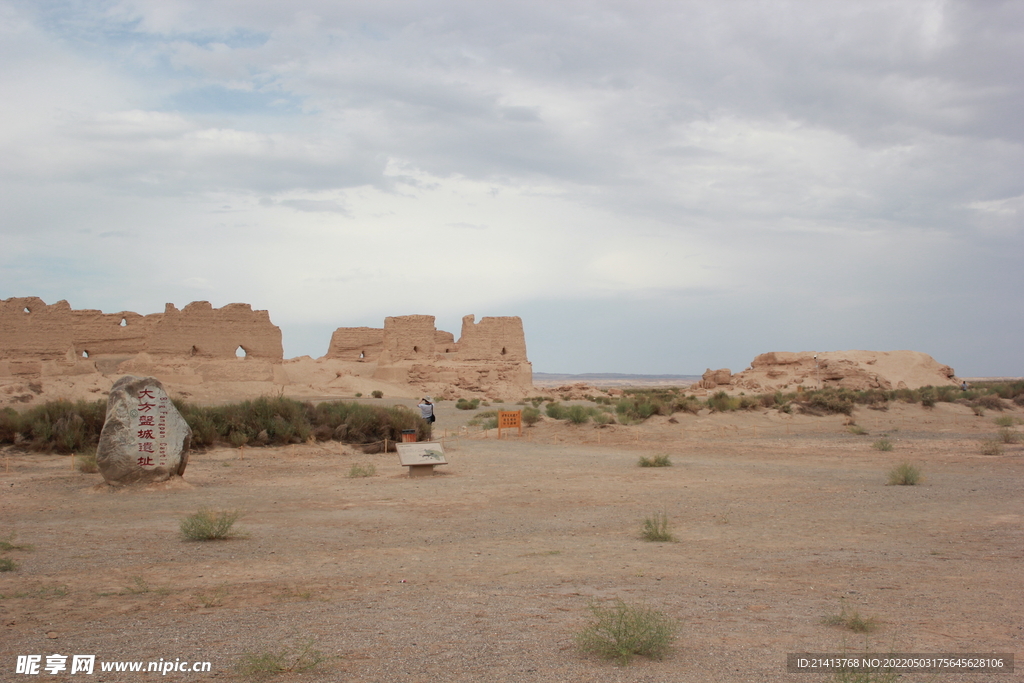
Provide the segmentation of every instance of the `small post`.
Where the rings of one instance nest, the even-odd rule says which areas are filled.
[[[75,462],[75,453],[73,452],[72,451],[70,463],[71,465],[71,470],[74,471],[75,467],[74,460]]]
[[[385,437],[384,442],[384,452],[387,453],[388,451],[388,441],[387,437]]]

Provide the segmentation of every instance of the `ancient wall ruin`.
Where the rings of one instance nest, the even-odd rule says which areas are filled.
[[[157,358],[167,356],[206,359],[233,359],[240,353],[248,357],[279,362],[284,360],[280,329],[272,324],[267,311],[253,311],[248,304],[231,304],[215,310],[209,302],[193,302],[180,311],[169,303],[163,313],[143,316],[133,312],[105,314],[97,310],[75,310],[64,300],[48,305],[36,296],[0,300],[0,361],[6,361],[9,367],[43,370],[45,363],[72,364],[112,357],[123,359],[143,353]]]
[[[355,327],[353,328],[338,328],[333,332],[326,357],[332,359],[369,362],[378,360],[383,350],[383,340],[384,332],[383,328]]]

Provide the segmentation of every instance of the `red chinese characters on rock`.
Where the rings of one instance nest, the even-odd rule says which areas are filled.
[[[163,431],[166,435],[166,416],[161,418],[160,409],[161,401],[167,401],[166,395],[158,399],[152,388],[146,388],[139,391],[137,397],[138,401],[137,410],[138,422],[135,428],[136,441],[138,449],[137,465],[144,468],[154,468],[166,462],[166,443],[160,444],[159,439],[153,434],[160,431],[160,424],[164,426]],[[159,457],[161,445],[164,458]],[[158,456],[155,460],[153,454]]]

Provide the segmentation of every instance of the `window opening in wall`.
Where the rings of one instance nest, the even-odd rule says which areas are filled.
[[[190,356],[194,356],[197,355],[198,351],[197,347],[193,345],[191,348],[190,352]]]
[[[23,310],[23,312],[27,314],[32,312],[31,311],[28,307],[27,308],[26,306]]]
[[[83,358],[87,358],[89,357],[89,353],[87,350],[83,350],[81,355],[82,355]]]
[[[501,355],[506,355],[506,349],[504,346],[501,351]]]
[[[413,352],[416,353],[420,352],[419,351],[418,346],[414,346],[413,348]]]
[[[363,351],[361,351],[359,355],[360,360],[365,358],[365,352]]]
[[[127,326],[127,322],[125,318],[122,318],[120,325],[121,327],[125,327]]]
[[[247,352],[240,344],[236,350],[235,354],[237,358],[244,358],[247,356]]]

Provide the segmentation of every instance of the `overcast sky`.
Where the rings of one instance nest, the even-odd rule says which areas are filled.
[[[82,308],[151,313],[197,300],[265,308],[283,332],[286,357],[323,355],[336,326],[382,326],[386,315],[433,314],[440,328],[459,334],[462,316],[521,316],[536,372],[701,373],[706,367],[743,370],[758,352],[910,349],[927,352],[967,377],[1024,374],[1024,3],[987,1],[795,2],[625,1],[344,0],[0,0],[0,298],[32,295]]]

